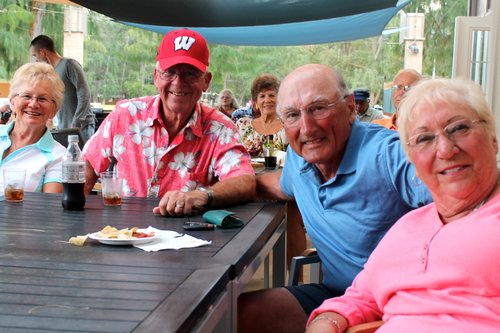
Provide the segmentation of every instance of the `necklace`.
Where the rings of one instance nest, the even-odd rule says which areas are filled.
[[[486,201],[486,199],[485,199],[482,201],[472,209],[472,212],[474,212],[478,210],[483,206]]]

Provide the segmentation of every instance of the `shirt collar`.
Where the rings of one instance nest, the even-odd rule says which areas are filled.
[[[202,126],[203,120],[203,114],[202,110],[203,108],[200,102],[196,102],[194,113],[193,111],[190,117],[183,130],[190,128],[193,134],[199,137],[203,137],[203,130]],[[159,94],[150,102],[153,103],[153,109],[154,111],[152,115],[152,119],[157,120],[160,124],[164,124],[161,116],[160,111],[161,100]]]
[[[44,133],[40,139],[34,144],[39,150],[47,152],[51,152],[55,141],[52,136],[49,130],[48,131],[47,127]],[[9,135],[13,128],[16,121],[12,121],[5,125],[0,127],[0,136],[3,140],[1,141],[7,141],[6,138],[8,138],[8,140],[11,144],[11,141]]]

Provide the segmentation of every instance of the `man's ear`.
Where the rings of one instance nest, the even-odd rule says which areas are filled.
[[[212,73],[210,72],[206,72],[204,76],[205,83],[204,86],[203,90],[205,93],[208,89],[209,88],[212,77]]]
[[[345,96],[345,100],[347,109],[349,113],[349,120],[351,124],[353,123],[356,116],[356,106],[354,98],[352,94],[350,94]]]

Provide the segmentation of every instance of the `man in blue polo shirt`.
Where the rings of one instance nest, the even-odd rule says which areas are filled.
[[[258,194],[263,197],[285,200],[295,200],[302,215],[306,230],[322,261],[323,281],[319,284],[262,290],[241,295],[238,301],[238,332],[304,332],[308,315],[326,299],[343,294],[387,230],[404,214],[431,201],[431,196],[415,175],[414,168],[407,161],[397,133],[377,125],[356,121],[354,100],[340,74],[325,65],[305,65],[294,70],[282,81],[278,94],[278,114],[283,123],[289,143],[285,165],[282,172],[263,174],[257,178]]]

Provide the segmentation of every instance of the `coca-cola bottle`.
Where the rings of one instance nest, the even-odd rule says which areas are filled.
[[[65,210],[83,210],[85,205],[84,184],[85,186],[85,162],[82,157],[82,153],[78,144],[78,135],[68,135],[68,146],[62,162],[62,176],[63,192],[62,205]]]

